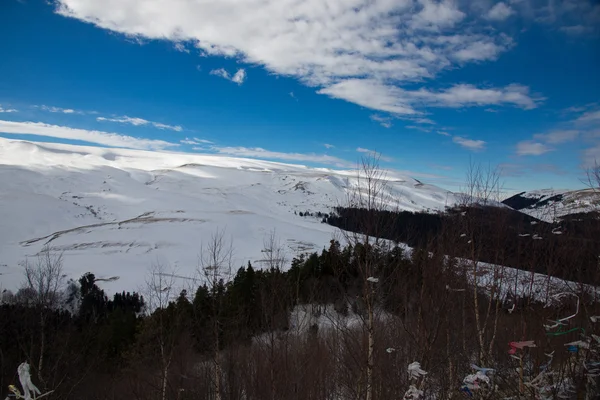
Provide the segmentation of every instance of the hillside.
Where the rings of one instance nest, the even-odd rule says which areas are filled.
[[[597,193],[593,189],[570,190],[565,190],[543,189],[518,193],[502,201],[506,205],[536,218],[550,222],[570,214],[583,213],[589,212],[595,210],[600,203],[600,199]]]
[[[285,246],[289,260],[299,253],[319,250],[327,245],[337,229],[321,222],[321,218],[300,217],[296,212],[329,213],[335,205],[344,204],[348,191],[358,185],[355,171],[342,171],[255,160],[206,155],[115,149],[0,139],[0,271],[3,287],[14,288],[22,279],[22,268],[18,265],[28,256],[35,256],[46,244],[64,253],[66,275],[76,278],[89,271],[101,278],[119,277],[106,285],[108,291],[136,289],[143,281],[145,273],[152,263],[170,264],[182,277],[193,277],[201,247],[217,229],[224,229],[232,239],[234,251],[233,264],[234,270],[249,261],[260,268],[264,238],[274,231]],[[405,176],[388,173],[390,183],[385,194],[397,200],[400,209],[409,211],[440,210],[456,202],[452,193]]]

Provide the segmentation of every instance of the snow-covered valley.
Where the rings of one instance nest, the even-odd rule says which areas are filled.
[[[274,232],[284,246],[288,260],[303,252],[317,251],[325,247],[336,233],[335,228],[321,222],[321,218],[296,215],[304,211],[329,213],[334,206],[345,203],[348,193],[358,185],[355,171],[342,171],[255,160],[206,155],[145,151],[30,142],[0,139],[0,280],[2,287],[14,289],[23,279],[21,263],[28,257],[34,257],[46,244],[54,250],[63,252],[65,273],[71,279],[90,271],[100,278],[119,277],[104,285],[108,291],[139,289],[151,264],[162,263],[181,277],[193,277],[202,245],[218,230],[224,230],[227,238],[231,238],[234,252],[232,266],[234,270],[250,261],[257,267],[261,266],[265,238]],[[398,208],[406,210],[439,210],[455,203],[456,197],[446,190],[389,172],[386,195],[396,200]]]

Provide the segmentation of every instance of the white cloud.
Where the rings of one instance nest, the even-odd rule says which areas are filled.
[[[374,157],[382,161],[388,162],[392,162],[395,160],[394,159],[390,157],[384,156],[380,153],[374,150],[371,150],[366,148],[358,147],[356,150],[357,152],[366,154],[370,156]]]
[[[577,130],[557,130],[544,134],[538,134],[534,135],[534,138],[541,141],[551,144],[558,144],[567,142],[575,140],[579,136],[580,132]]]
[[[130,124],[136,126],[151,125],[159,129],[166,129],[175,131],[179,132],[183,130],[182,126],[176,125],[169,125],[157,122],[149,121],[141,118],[135,117],[122,116],[120,117],[111,118],[101,117],[97,117],[96,120],[102,122],[112,122]]]
[[[210,74],[222,77],[223,78],[231,81],[238,84],[239,85],[243,84],[246,78],[246,73],[244,69],[238,69],[238,70],[232,77],[225,69],[222,68],[210,71]]]
[[[451,27],[465,18],[466,14],[459,10],[455,2],[451,1],[420,0],[419,0],[417,4],[421,7],[419,12],[412,18],[411,27],[418,29],[432,29],[436,30],[440,28]]]
[[[572,25],[570,26],[564,26],[559,28],[562,32],[566,33],[566,34],[575,36],[587,34],[592,33],[594,32],[594,28],[590,26],[578,25]]]
[[[318,93],[325,94],[335,98],[346,100],[371,109],[385,111],[392,113],[399,114],[413,115],[419,113],[411,107],[403,97],[405,92],[402,89],[371,80],[363,79],[348,79],[332,85],[326,88],[321,89]]]
[[[213,146],[211,150],[220,154],[242,157],[258,158],[263,159],[271,159],[302,162],[308,162],[328,165],[332,165],[340,167],[352,167],[352,164],[340,158],[328,155],[322,155],[311,153],[290,153],[270,151],[262,148],[234,147],[221,147]]]
[[[452,135],[447,132],[443,131],[437,131],[437,135],[438,134],[445,136],[449,136],[448,137]]]
[[[487,25],[467,15],[464,2],[449,0],[301,0],[207,0],[200,2],[193,0],[105,0],[101,4],[96,0],[57,0],[57,13],[135,38],[169,40],[177,43],[192,43],[205,55],[233,57],[248,64],[264,66],[269,72],[298,79],[305,84],[318,87],[320,93],[352,102],[373,109],[406,115],[416,113],[405,101],[402,85],[434,78],[440,71],[455,68],[469,62],[495,59],[512,45],[510,38],[497,30],[489,30]],[[232,75],[222,70],[215,70],[215,74],[239,83],[245,80],[245,71]]]
[[[471,43],[464,47],[456,51],[453,55],[454,58],[462,62],[476,61],[495,60],[499,55],[499,54],[508,48],[510,42],[507,41],[505,44],[497,44],[493,42],[477,42]]]
[[[442,91],[429,91],[425,89],[410,91],[362,80],[354,79],[341,82],[319,91],[333,97],[345,99],[366,107],[390,112],[390,113],[410,115],[420,114],[414,108],[420,106],[457,108],[464,107],[492,105],[512,105],[524,109],[531,109],[536,108],[543,98],[536,96],[531,96],[527,87],[514,84],[501,88],[478,88],[472,85],[464,84],[459,84]]]
[[[436,123],[430,119],[426,118],[412,118],[411,120],[416,123],[425,124],[435,125]]]
[[[205,139],[200,139],[195,137],[193,138],[188,138],[186,137],[185,139],[180,141],[180,143],[184,144],[193,145],[212,144],[213,144],[213,142]]]
[[[55,113],[74,114],[85,114],[85,112],[84,111],[76,110],[68,108],[63,108],[51,106],[42,105],[38,107],[44,111]]]
[[[186,48],[186,47],[183,43],[179,42],[177,43],[175,43],[174,46],[175,50],[179,51],[180,52],[184,52],[189,54],[190,52],[190,50]]]
[[[594,111],[590,111],[586,112],[579,117],[574,121],[577,123],[593,123],[600,122],[600,110],[596,110]]]
[[[423,89],[412,92],[407,92],[414,102],[422,102],[428,105],[436,107],[463,107],[493,105],[511,105],[525,109],[529,109],[536,108],[538,104],[545,99],[538,96],[532,97],[529,92],[529,88],[525,86],[514,84],[509,85],[502,88],[478,88],[472,85],[466,84],[458,84],[444,91],[434,92],[427,91]]]
[[[138,138],[114,133],[99,131],[80,129],[63,126],[52,125],[39,122],[17,122],[0,120],[0,132],[8,134],[35,135],[70,140],[76,140],[108,146],[150,150],[159,150],[179,146],[176,144],[160,140],[154,140]]]
[[[335,148],[335,146],[331,144],[326,143],[322,145],[324,146],[324,147],[328,149]]]
[[[465,148],[474,151],[480,151],[484,149],[486,144],[486,142],[482,140],[474,140],[465,138],[458,136],[454,136],[453,138],[453,142],[456,143]]]
[[[18,110],[14,109],[6,109],[1,106],[0,107],[0,113],[11,113],[18,112]]]
[[[517,142],[516,151],[517,155],[523,156],[524,155],[532,155],[536,156],[544,154],[548,152],[553,151],[553,149],[543,143],[530,140],[525,141]]]
[[[408,129],[419,130],[423,132],[431,132],[432,130],[432,129],[421,127],[423,126],[408,125],[404,127]]]
[[[388,128],[392,127],[391,118],[382,116],[380,115],[374,114],[370,116],[370,119],[377,122],[382,126],[386,128]]]
[[[528,1],[522,2],[527,8],[533,11],[532,15],[535,21],[544,24],[550,24],[556,26],[562,31],[570,35],[595,34],[599,33],[600,19],[600,4],[594,0],[564,0],[562,1],[544,1],[534,2]]]
[[[506,19],[515,13],[515,12],[511,7],[507,5],[503,2],[499,2],[490,9],[486,15],[486,19],[500,21]]]
[[[236,83],[240,84],[241,85],[246,79],[247,75],[244,69],[239,69],[234,75],[231,80]]]
[[[596,144],[594,147],[588,148],[583,151],[583,168],[589,168],[594,167],[600,163],[600,144]]]

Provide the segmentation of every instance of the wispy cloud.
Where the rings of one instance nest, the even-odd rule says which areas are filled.
[[[174,8],[171,0],[157,0],[151,1],[131,0],[113,1],[110,7],[97,7],[97,0],[57,0],[57,13],[132,37],[150,39],[166,39],[178,43],[192,43],[206,55],[233,57],[248,64],[261,65],[271,73],[295,78],[308,86],[317,87],[319,93],[352,102],[371,109],[404,115],[416,114],[413,104],[417,106],[462,107],[486,104],[513,105],[526,109],[535,107],[535,101],[522,91],[505,95],[506,90],[502,89],[490,99],[482,100],[482,92],[473,101],[463,98],[458,102],[444,101],[444,96],[424,88],[425,96],[437,98],[428,102],[401,89],[409,84],[425,85],[443,71],[460,67],[468,63],[494,60],[513,46],[513,40],[499,29],[489,29],[489,23],[481,18],[481,12],[471,14],[467,3],[449,0],[379,1],[366,0],[340,1],[328,6],[320,0],[272,0],[241,2],[234,0],[223,0],[210,3],[180,0]],[[215,74],[238,83],[245,80],[245,70],[240,70],[234,76],[220,68]],[[511,6],[496,6],[488,13],[491,18],[500,19],[511,13]]]
[[[374,115],[370,115],[370,119],[377,122],[382,126],[386,128],[388,128],[392,127],[391,119],[390,117],[386,117],[376,114],[372,114]]]
[[[238,69],[238,71],[232,76],[224,69],[222,68],[210,71],[210,74],[218,76],[231,81],[238,84],[239,85],[243,84],[246,79],[247,75],[244,69]]]
[[[541,142],[537,142],[530,140],[525,141],[517,142],[516,151],[517,155],[522,156],[530,155],[537,156],[541,155],[554,150],[554,149]]]
[[[335,146],[331,144],[325,143],[324,142],[323,146],[328,149],[335,148]]]
[[[558,144],[572,141],[576,139],[579,135],[581,131],[575,130],[556,130],[545,134],[538,134],[534,135],[534,139],[550,144]]]
[[[432,129],[421,127],[423,126],[408,125],[404,127],[408,129],[419,130],[423,132],[431,132],[432,130]]]
[[[52,106],[40,105],[42,106],[33,106],[45,111],[54,113],[75,114],[79,114],[81,115],[86,113],[86,112],[69,108],[64,108]]]
[[[560,175],[564,175],[567,173],[561,167],[555,164],[545,163],[536,164],[528,165],[517,163],[504,163],[498,165],[501,172],[502,176],[511,177],[518,177],[527,175],[533,173],[540,173]]]
[[[368,149],[366,148],[358,147],[356,150],[357,152],[366,154],[370,156],[375,157],[382,161],[388,162],[392,162],[395,160],[391,157],[388,157],[383,155],[375,150]]]
[[[168,142],[160,140],[153,140],[100,131],[88,130],[48,124],[40,122],[17,122],[0,120],[0,132],[7,134],[33,135],[57,138],[61,139],[82,141],[106,146],[150,150],[160,150],[178,146],[178,144]]]
[[[445,136],[449,136],[447,137],[451,136],[451,134],[445,131],[436,131],[437,134]]]
[[[196,138],[197,137],[191,138],[187,138],[187,137],[179,142],[183,144],[194,145],[213,144],[213,142],[209,140]]]
[[[289,153],[272,151],[257,147],[253,148],[243,147],[222,147],[214,146],[210,149],[216,153],[240,157],[246,157],[264,159],[270,159],[300,162],[307,162],[347,168],[353,166],[353,164],[347,161],[334,156],[311,153]]]
[[[179,132],[183,130],[182,126],[176,125],[169,125],[157,122],[149,121],[141,118],[135,117],[122,116],[120,117],[109,118],[105,117],[97,117],[96,120],[102,122],[112,122],[128,124],[136,126],[152,125],[156,128],[161,129],[166,129],[175,131]]]
[[[566,113],[580,113],[597,108],[600,104],[597,102],[591,102],[593,103],[588,103],[583,105],[571,106],[563,110]]]
[[[577,123],[585,124],[592,123],[600,123],[600,109],[596,110],[586,112],[580,116],[574,121]]]
[[[0,113],[11,113],[18,112],[18,110],[9,108],[3,108],[0,104]]]
[[[494,105],[510,105],[525,109],[534,109],[545,99],[541,96],[531,95],[528,87],[520,85],[512,84],[502,88],[480,88],[466,84],[459,84],[442,91],[431,91],[424,89],[409,91],[361,79],[362,80],[346,80],[319,91],[332,97],[349,100],[365,107],[397,114],[410,115],[420,114],[416,107],[438,107],[455,108]]]
[[[577,36],[592,33],[594,32],[594,28],[590,26],[578,25],[570,25],[568,26],[564,26],[559,28],[559,30],[569,35]]]
[[[487,13],[486,16],[487,19],[492,20],[501,21],[506,19],[515,13],[513,9],[504,2],[499,2],[492,7]]]
[[[186,48],[187,47],[183,44],[184,43],[178,42],[174,44],[174,49],[180,52],[188,53],[189,55],[190,51],[190,50]]]
[[[594,167],[600,163],[600,143],[597,144],[584,150],[582,156],[582,163],[584,168],[589,168]]]
[[[430,167],[434,169],[449,171],[449,170],[453,170],[453,167],[444,165],[436,164],[429,164]]]
[[[569,119],[560,123],[561,129],[556,129],[543,133],[534,134],[532,139],[518,142],[515,149],[517,155],[522,156],[539,156],[557,150],[556,145],[564,144],[578,140],[582,140],[594,142],[598,139],[600,131],[600,110],[597,103],[590,103],[585,105],[568,107],[562,111],[563,115],[567,115]],[[590,154],[594,154],[596,147],[593,146],[582,152],[582,157],[584,165],[590,164]]]
[[[452,140],[455,144],[456,143],[465,148],[472,151],[480,151],[484,149],[485,149],[486,142],[482,140],[474,140],[458,136],[454,136]]]

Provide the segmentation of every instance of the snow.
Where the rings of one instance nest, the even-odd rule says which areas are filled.
[[[583,213],[597,210],[600,201],[600,197],[596,190],[587,188],[579,190],[555,189],[548,189],[534,190],[518,194],[521,198],[536,199],[536,203],[528,207],[518,210],[533,217],[548,222],[552,222],[564,216],[575,213]]]
[[[102,283],[106,291],[139,290],[152,263],[167,264],[181,281],[194,276],[202,243],[206,243],[217,229],[223,229],[233,242],[233,272],[249,260],[259,269],[264,255],[261,251],[266,237],[273,231],[284,245],[288,260],[300,253],[318,251],[328,246],[337,229],[322,223],[320,218],[298,216],[293,212],[329,213],[333,207],[345,203],[349,191],[357,188],[356,171],[327,169],[241,158],[169,152],[156,152],[59,144],[38,143],[0,138],[0,284],[1,288],[15,289],[23,279],[21,261],[38,254],[45,244],[64,253],[65,275],[75,279],[90,271],[100,278],[119,277]],[[414,211],[441,210],[457,201],[451,192],[390,171],[385,196],[395,198],[399,209]]]

